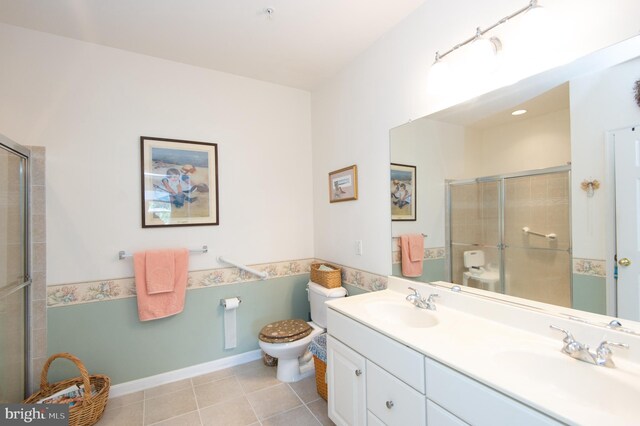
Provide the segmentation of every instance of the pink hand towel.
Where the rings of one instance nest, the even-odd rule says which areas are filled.
[[[424,239],[422,235],[418,234],[416,235],[403,235],[400,237],[401,245],[401,249],[402,275],[408,277],[418,277],[422,275],[423,271],[423,263]]]
[[[175,267],[174,250],[149,250],[145,252],[146,258],[145,262],[146,284],[146,291],[149,295],[154,294],[171,292],[174,290],[175,278]]]
[[[138,252],[134,254],[134,263],[136,291],[138,306],[138,312],[140,321],[145,321],[167,317],[180,313],[184,309],[184,305],[188,276],[188,263],[189,253],[187,249],[177,249],[173,251],[174,265],[174,278],[173,291],[153,294],[148,294],[146,271],[146,252]]]

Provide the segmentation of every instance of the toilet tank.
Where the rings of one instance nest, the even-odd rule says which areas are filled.
[[[467,268],[484,266],[485,262],[484,252],[481,250],[475,250],[473,251],[466,251],[463,253],[464,265]]]
[[[309,281],[308,286],[308,296],[310,304],[311,314],[311,320],[322,328],[326,328],[327,308],[325,304],[326,301],[347,296],[346,295],[346,289],[343,287],[333,288],[329,289],[313,282]]]

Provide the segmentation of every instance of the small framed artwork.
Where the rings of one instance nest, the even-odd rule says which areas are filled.
[[[331,203],[352,200],[357,200],[358,196],[357,171],[357,165],[353,165],[329,173],[329,199]]]
[[[218,183],[218,161],[217,144],[171,139],[148,137],[142,136],[140,140],[141,158],[142,200],[142,228],[178,226],[219,225]]]
[[[390,195],[391,215],[393,221],[416,221],[416,166],[393,163],[391,163],[390,174]]]

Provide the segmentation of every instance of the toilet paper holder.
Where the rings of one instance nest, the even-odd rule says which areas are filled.
[[[228,299],[220,299],[220,305],[226,308],[226,300]],[[237,298],[239,304],[242,303],[241,297],[237,296],[234,297]]]

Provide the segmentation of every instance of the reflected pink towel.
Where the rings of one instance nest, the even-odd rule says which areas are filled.
[[[180,313],[184,307],[188,274],[188,265],[189,253],[187,249],[173,249],[174,273],[173,291],[151,294],[148,293],[147,275],[146,261],[147,263],[147,252],[138,252],[134,254],[134,267],[139,319],[145,321],[162,318]]]
[[[418,277],[422,275],[423,271],[424,241],[424,237],[420,234],[416,234],[412,235],[404,235],[400,236],[401,246],[402,275],[408,277]]]

